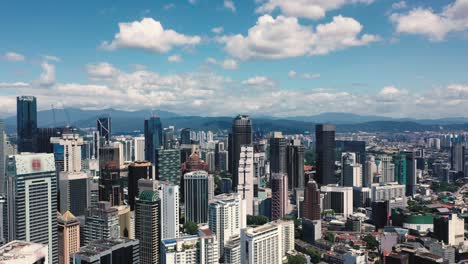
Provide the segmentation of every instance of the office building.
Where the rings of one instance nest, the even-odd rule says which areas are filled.
[[[180,185],[181,181],[181,171],[180,154],[180,150],[176,149],[157,149],[155,153],[156,155],[156,161],[155,165],[156,173],[157,180],[169,182],[175,185]]]
[[[342,152],[341,162],[342,166],[341,177],[341,181],[343,186],[352,187],[362,187],[362,165],[356,162],[356,154],[354,153],[348,152],[344,152],[343,154]]]
[[[168,128],[164,128],[163,131],[163,141],[162,147],[165,149],[171,149],[175,147],[176,145],[176,143],[174,139],[175,133],[173,125]]]
[[[133,211],[135,207],[135,198],[139,196],[138,183],[140,179],[153,179],[153,168],[150,162],[144,161],[136,161],[128,166],[128,181],[127,185],[128,193],[128,203]]]
[[[159,252],[161,237],[160,230],[161,202],[157,191],[142,191],[139,196],[138,200],[136,201],[135,218],[136,239],[140,240],[140,260],[142,264],[159,263]]]
[[[381,172],[382,178],[381,182],[386,183],[394,182],[395,180],[395,164],[393,164],[393,160],[391,156],[387,155],[381,155],[380,158],[380,166],[379,168]]]
[[[454,138],[456,139],[452,139],[452,142],[450,154],[450,158],[451,170],[453,170],[459,172],[463,172],[464,170],[464,166],[465,160],[464,162],[465,153],[465,149],[464,142],[459,138]]]
[[[115,206],[123,204],[123,189],[121,183],[120,174],[120,170],[117,164],[113,162],[108,162],[102,171],[99,180],[99,201],[107,201],[111,203],[111,206]]]
[[[161,239],[175,238],[179,237],[179,226],[180,214],[179,209],[180,207],[179,202],[180,196],[179,191],[179,187],[180,186],[165,182],[161,182],[159,194],[160,194],[161,206]]]
[[[383,184],[372,184],[371,189],[371,195],[372,201],[386,200],[397,199],[406,199],[405,192],[405,186],[399,184],[395,182],[391,183]]]
[[[201,251],[198,235],[193,235],[187,236],[172,239],[161,240],[161,264],[185,263],[188,264],[198,264],[200,259]]]
[[[118,209],[114,207],[113,208],[109,202],[100,201],[97,206],[99,207],[89,208],[85,217],[84,236],[83,244],[88,245],[92,241],[96,240],[109,239],[116,239],[120,237],[120,229],[119,222]]]
[[[304,171],[304,148],[300,140],[292,140],[290,144],[286,147],[286,170],[288,177],[288,190],[299,189],[304,189],[305,184]]]
[[[236,264],[241,264],[241,250],[240,239],[240,235],[233,237],[224,245],[224,253],[223,257],[225,263]]]
[[[366,143],[365,141],[351,140],[336,140],[336,149],[337,153],[350,152],[355,153],[356,157],[356,163],[363,165],[363,176],[366,175]],[[367,180],[364,178],[363,186],[367,186],[365,185],[371,183],[365,182]]]
[[[285,216],[288,211],[289,202],[288,197],[288,176],[284,173],[273,173],[271,176],[271,188],[272,192],[271,219],[274,220],[281,219]]]
[[[69,263],[78,264],[93,264],[97,263],[116,264],[125,263],[140,264],[140,257],[139,240],[131,240],[124,238],[120,238],[118,239],[111,239],[94,241],[88,245],[81,248],[79,252],[75,253]]]
[[[53,137],[49,140],[53,145],[55,161],[59,171],[68,172],[80,172],[82,168],[82,152],[83,138],[78,134],[74,134],[69,128],[63,130],[61,137]]]
[[[302,228],[303,240],[311,244],[313,244],[318,240],[322,238],[322,231],[321,220],[312,220],[307,218],[303,218],[302,221]]]
[[[145,160],[149,161],[154,164],[157,162],[156,157],[156,150],[162,147],[163,143],[162,126],[160,118],[153,116],[146,120],[145,121],[144,126],[145,148]]]
[[[304,215],[303,213],[304,218],[306,218],[312,220],[319,220],[321,219],[320,196],[320,190],[316,182],[312,180],[310,180],[307,185],[305,190],[305,194],[303,206]]]
[[[406,196],[412,196],[416,194],[417,182],[417,173],[416,175],[417,166],[416,161],[414,157],[414,153],[412,152],[403,152],[406,156],[406,178],[407,182],[406,183]]]
[[[135,239],[135,224],[134,213],[135,212],[131,211],[130,206],[126,205],[118,205],[120,206],[115,206],[113,207],[117,209],[118,220],[120,233],[120,237],[123,237],[131,239]]]
[[[111,136],[112,136],[111,129],[111,119],[108,115],[108,117],[99,117],[97,120],[97,130],[100,138],[104,138],[106,143],[110,142]]]
[[[17,145],[19,153],[24,152],[36,152],[38,144],[37,139],[38,134],[37,113],[37,105],[36,98],[32,96],[18,96],[17,99]]]
[[[438,216],[434,218],[434,234],[439,241],[442,241],[447,244],[453,246],[458,246],[464,242],[464,220],[456,214],[452,214],[450,215],[444,215]]]
[[[353,188],[351,187],[335,186],[333,185],[321,186],[321,191],[324,195],[323,202],[323,210],[332,209],[336,214],[341,215],[346,218],[353,213]]]
[[[208,224],[210,229],[215,233],[218,240],[219,251],[219,256],[224,255],[224,246],[232,237],[241,235],[240,234],[241,229],[246,227],[246,219],[247,217],[245,209],[245,200],[242,200],[240,195],[236,193],[231,194],[223,194],[215,196],[209,205],[209,217]]]
[[[270,173],[287,173],[286,164],[286,149],[287,143],[281,132],[272,132],[271,136],[269,140],[270,150]]]
[[[211,187],[208,185],[212,184],[211,175],[204,171],[197,171],[193,172],[187,173],[184,176],[184,187],[185,221],[189,221],[197,223],[207,223],[208,219],[208,206],[210,198],[210,194],[209,194]]]
[[[395,169],[395,181],[396,181],[400,184],[405,185],[405,189],[406,187],[407,182],[406,155],[401,153],[397,153],[393,155],[393,161]]]
[[[4,121],[0,119],[0,194],[2,194],[2,195],[6,193],[5,186],[6,177],[5,179],[6,170],[5,168],[6,154],[6,135],[4,127]]]
[[[59,176],[60,204],[60,212],[64,214],[69,211],[73,214],[78,216],[85,215],[86,209],[90,204],[90,194],[89,190],[90,180],[85,172],[60,172]]]
[[[320,124],[316,126],[316,161],[317,169],[316,180],[319,185],[336,184],[337,181],[335,175],[335,150],[336,146],[335,141],[335,133],[336,129],[335,125],[327,124]]]
[[[180,144],[183,145],[190,145],[191,143],[191,132],[190,128],[182,128],[180,135],[181,133]]]
[[[38,128],[37,152],[40,153],[52,153],[54,152],[53,145],[51,142],[51,138],[54,137],[61,137],[62,132],[65,128]]]
[[[238,164],[239,164],[237,181],[238,185],[236,189],[239,194],[241,194],[242,199],[246,200],[246,211],[248,215],[252,215],[253,213],[254,186],[254,170],[253,155],[254,155],[252,146],[245,145],[240,147],[239,158]]]
[[[71,212],[67,211],[63,215],[59,213],[57,217],[58,227],[58,244],[59,264],[68,264],[71,256],[80,250],[80,222]]]
[[[238,115],[233,121],[232,129],[232,133],[230,134],[230,138],[228,146],[229,148],[229,170],[233,176],[233,190],[237,191],[238,186],[241,184],[239,178],[239,162],[242,145],[249,145],[253,143],[252,128],[252,122],[247,115]]]
[[[376,200],[378,201],[374,201],[371,203],[372,213],[371,218],[373,222],[376,229],[377,230],[381,229],[390,224],[390,202],[387,200]]]
[[[136,161],[141,161],[145,160],[145,138],[143,137],[136,137],[134,138],[133,149],[134,151],[133,156],[133,160]]]
[[[200,228],[198,232],[198,235],[200,239],[200,258],[199,263],[209,264],[214,263],[218,263],[219,261],[218,246],[218,241],[215,234],[209,229],[207,228]]]
[[[105,145],[100,147],[99,150],[99,169],[101,173],[108,163],[114,163],[116,167],[120,167],[121,162],[120,151],[119,147],[113,144],[109,145]]]
[[[3,264],[14,264],[45,263],[49,263],[48,248],[48,244],[43,244],[25,241],[14,240],[0,247],[0,262]]]
[[[57,205],[57,181],[53,154],[39,154],[26,153],[10,156],[7,161],[7,198],[8,239],[9,241],[16,240],[23,240],[48,245],[48,258],[54,263],[58,263],[57,218],[56,219]]]

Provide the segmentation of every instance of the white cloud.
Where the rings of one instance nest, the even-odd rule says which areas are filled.
[[[297,76],[297,72],[293,70],[290,70],[288,73],[288,77],[292,79],[296,77]]]
[[[182,34],[170,29],[164,29],[161,23],[151,18],[144,18],[140,21],[136,21],[127,23],[119,23],[119,32],[115,34],[114,38],[110,43],[105,41],[101,45],[101,47],[107,50],[113,50],[121,48],[133,48],[142,49],[154,52],[161,53],[170,51],[173,47],[180,46],[193,46],[199,44],[201,41],[201,37],[197,36],[190,36]]]
[[[225,8],[233,12],[236,12],[236,8],[233,0],[224,0],[224,8]]]
[[[315,29],[311,27],[301,25],[297,18],[280,16],[274,18],[269,15],[263,15],[258,20],[255,26],[249,29],[246,37],[240,34],[229,36],[218,37],[218,41],[225,44],[225,50],[232,56],[243,60],[252,59],[279,59],[302,56],[324,55],[334,51],[356,46],[362,46],[379,40],[379,36],[366,34],[360,35],[363,27],[360,23],[352,18],[340,16],[335,16],[331,22],[317,25]]]
[[[276,82],[269,78],[264,76],[255,76],[243,81],[242,80],[242,84],[251,86],[255,86],[272,87],[276,86]]]
[[[171,3],[165,5],[164,4],[163,9],[167,11],[172,9],[175,8],[175,4]]]
[[[110,78],[119,74],[119,70],[117,69],[112,65],[106,62],[100,62],[102,63],[92,64],[88,64],[86,67],[87,72],[89,76],[93,79]]]
[[[236,60],[232,59],[226,59],[222,61],[218,61],[215,59],[210,57],[206,59],[206,62],[210,64],[217,65],[227,70],[234,70],[238,69],[238,63]]]
[[[21,54],[13,52],[8,52],[3,55],[4,60],[14,62],[23,61],[25,60],[25,56]]]
[[[176,55],[172,55],[168,57],[168,62],[175,63],[181,62],[183,61],[182,57],[178,54],[174,54]]]
[[[211,29],[212,32],[216,34],[221,34],[224,30],[224,28],[222,27],[215,27]]]
[[[302,75],[302,78],[307,79],[317,79],[321,77],[321,75],[319,74],[314,74],[306,73]]]
[[[256,10],[257,13],[265,14],[266,13],[270,14],[278,8],[285,16],[305,18],[312,19],[317,19],[324,18],[328,11],[336,10],[347,4],[353,4],[360,3],[369,4],[373,2],[373,0],[268,0],[261,4]]]
[[[47,61],[61,62],[62,61],[61,58],[57,57],[58,56],[48,55],[42,55],[42,58]]]
[[[415,8],[406,13],[395,13],[390,16],[390,19],[395,25],[397,33],[414,34],[426,36],[433,41],[440,41],[444,40],[447,34],[454,32],[463,32],[468,31],[468,5],[468,0],[455,0],[455,2],[444,7],[441,12],[438,13],[429,8],[423,8],[421,7]]]
[[[42,72],[39,78],[36,82],[41,86],[50,86],[54,84],[55,82],[55,65],[49,63],[45,61],[41,63]]]
[[[394,10],[403,9],[407,7],[407,5],[405,1],[398,1],[400,2],[396,2],[392,4],[392,9]]]
[[[20,88],[29,87],[29,84],[24,82],[18,82],[10,83],[0,82],[0,88]]]

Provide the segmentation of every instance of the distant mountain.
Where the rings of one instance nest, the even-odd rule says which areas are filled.
[[[322,113],[317,115],[309,116],[303,116],[291,117],[287,119],[307,122],[322,123],[345,124],[351,124],[367,122],[379,121],[394,120],[391,118],[379,116],[365,115],[360,115],[349,113],[328,112],[330,113]]]

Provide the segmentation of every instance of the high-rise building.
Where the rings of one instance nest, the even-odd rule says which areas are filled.
[[[288,179],[288,190],[299,189],[304,189],[305,184],[304,171],[304,148],[300,140],[292,140],[290,144],[287,146],[286,153],[287,151],[286,160],[286,164]]]
[[[208,206],[210,198],[210,192],[212,181],[209,179],[213,177],[204,171],[197,171],[193,172],[187,173],[184,176],[184,187],[185,221],[189,221],[197,223],[207,223],[208,219]]]
[[[362,187],[362,165],[356,162],[356,154],[354,153],[348,152],[344,152],[343,154],[342,152],[341,162],[342,166],[341,177],[341,181],[343,186],[353,187]]]
[[[381,155],[380,158],[380,167],[382,178],[382,182],[385,183],[394,182],[395,180],[395,164],[391,161],[393,161],[392,157],[388,155]]]
[[[140,260],[142,264],[155,264],[159,263],[159,252],[161,237],[160,230],[161,202],[157,191],[150,191],[146,190],[141,192],[136,202],[135,217],[136,240],[137,238],[140,242]]]
[[[191,132],[190,128],[183,128],[181,131],[181,135],[180,144],[183,145],[190,145],[191,143]]]
[[[134,221],[135,223],[134,216],[134,212],[130,210],[130,206],[126,205],[121,205],[119,206],[113,206],[118,210],[117,212],[119,223],[120,237],[125,237],[131,239],[135,239],[135,228]]]
[[[146,120],[144,124],[145,148],[145,160],[152,162],[154,165],[157,162],[156,157],[156,150],[163,146],[163,133],[161,121],[159,117],[153,116]]]
[[[349,140],[337,140],[336,143],[336,150],[338,153],[347,152],[351,152],[356,154],[356,163],[358,163],[362,165],[363,166],[362,171],[363,177],[366,175],[366,143],[365,141]],[[367,178],[363,178],[363,182],[363,186],[368,186],[366,185],[371,183],[366,182]]]
[[[60,204],[60,212],[64,214],[69,211],[73,214],[78,216],[85,215],[86,209],[90,204],[90,200],[89,183],[90,180],[85,172],[61,172],[59,175]]]
[[[53,137],[49,140],[53,145],[55,161],[59,171],[68,172],[80,172],[82,168],[82,152],[83,138],[78,134],[73,133],[70,129],[64,129],[62,133],[61,137]]]
[[[321,218],[320,197],[320,190],[316,182],[312,180],[309,180],[305,190],[304,205],[303,203],[304,213],[304,218],[306,218],[312,220],[320,220]]]
[[[113,144],[109,145],[105,145],[100,147],[99,150],[99,169],[102,174],[102,171],[106,166],[108,163],[112,163],[116,165],[118,167],[120,167],[121,162],[120,158],[120,151],[119,147]]]
[[[111,119],[108,115],[107,117],[99,117],[97,120],[97,130],[99,134],[100,137],[105,139],[106,142],[110,142],[111,136],[112,135],[111,130]]]
[[[119,222],[118,209],[114,207],[113,208],[109,202],[102,201],[98,203],[98,207],[89,208],[85,217],[84,235],[83,244],[88,245],[92,241],[96,240],[109,239],[116,239],[120,237],[120,229]]]
[[[93,242],[86,246],[81,248],[79,252],[75,253],[72,257],[69,263],[78,264],[88,264],[103,263],[110,264],[131,263],[140,264],[140,257],[139,240],[132,240],[124,238],[120,238],[118,239],[109,239],[93,241]]]
[[[161,264],[183,263],[188,264],[196,264],[200,263],[201,247],[200,249],[199,236],[197,235],[193,235],[189,236],[180,237],[175,239],[167,239],[161,241]]]
[[[128,181],[127,185],[128,193],[128,203],[133,211],[135,207],[135,200],[139,195],[138,183],[140,179],[153,179],[153,168],[150,162],[142,161],[136,161],[128,166]]]
[[[334,210],[335,213],[341,215],[346,218],[353,213],[353,188],[351,187],[335,186],[333,185],[321,186],[321,192],[324,193],[323,204],[323,210],[330,209]]]
[[[181,181],[181,173],[180,154],[180,150],[176,149],[157,149],[155,153],[157,162],[155,163],[156,175],[157,179],[161,181],[165,181],[170,182],[175,185],[180,185]]]
[[[38,128],[38,141],[37,152],[40,153],[52,153],[54,152],[53,145],[50,139],[53,137],[60,137],[64,129],[62,128]]]
[[[199,263],[208,264],[215,263],[219,263],[218,245],[218,241],[215,234],[209,229],[204,227],[199,229],[198,234],[198,235],[200,239],[200,258]]]
[[[288,176],[284,173],[273,173],[271,176],[271,183],[272,197],[271,204],[272,202],[271,209],[271,216],[272,220],[282,219],[286,215],[288,211],[289,200],[288,199]]]
[[[238,173],[239,165],[239,161],[241,150],[241,145],[249,145],[253,143],[252,128],[252,122],[247,115],[238,115],[233,121],[232,129],[232,133],[230,134],[229,147],[229,170],[233,176],[233,190],[237,191],[238,186],[240,185],[239,180],[239,171]]]
[[[371,218],[373,222],[376,229],[377,230],[384,228],[384,227],[389,225],[390,221],[390,202],[387,200],[379,200],[371,202],[371,206],[372,210],[372,214]]]
[[[386,200],[397,199],[395,198],[401,199],[405,199],[405,186],[399,184],[395,182],[391,183],[381,184],[378,183],[374,184],[371,185],[371,193],[372,201]]]
[[[26,153],[10,156],[7,161],[7,193],[8,211],[7,215],[8,223],[8,240],[24,240],[49,245],[49,258],[54,263],[58,263],[57,218],[56,219],[57,205],[57,179],[53,154],[39,154]]]
[[[258,227],[242,229],[241,234],[241,259],[243,264],[251,263],[266,264],[281,264],[283,259],[287,252],[294,250],[294,225],[293,221],[286,221],[278,220]]]
[[[241,194],[242,199],[246,200],[246,211],[248,215],[252,215],[253,213],[254,184],[254,179],[253,146],[245,145],[241,147],[239,154],[239,160],[238,164],[239,164],[237,181],[239,186],[236,188],[237,192]]]
[[[117,164],[113,162],[108,162],[102,171],[99,180],[99,201],[107,201],[111,203],[111,206],[115,206],[123,204],[123,189],[121,183],[120,174],[120,170]]]
[[[441,241],[447,244],[453,246],[458,246],[464,242],[464,223],[463,219],[456,214],[452,214],[450,215],[443,215],[434,217],[434,234],[440,242]]]
[[[272,132],[269,142],[270,146],[270,173],[285,173],[287,172],[286,165],[286,149],[287,143],[281,132]]]
[[[160,186],[161,212],[161,239],[175,238],[179,237],[179,221],[180,217],[179,212],[179,186],[170,183],[162,182]]]
[[[6,137],[3,120],[0,119],[0,194],[2,194],[2,195],[6,193],[5,187],[5,183],[6,179],[5,176],[6,172],[5,168],[6,154],[5,152],[6,148]]]
[[[224,246],[224,253],[223,257],[225,263],[236,264],[241,264],[241,250],[240,239],[240,235],[231,238]]]
[[[407,177],[406,172],[407,174],[406,165],[406,155],[405,155],[401,153],[397,153],[393,155],[393,161],[395,168],[395,179],[398,183],[406,186],[407,182]]]
[[[141,161],[145,160],[145,138],[143,137],[136,137],[134,138],[133,149],[134,149],[133,158],[134,161]]]
[[[66,264],[70,263],[70,258],[72,255],[80,250],[80,223],[78,219],[71,213],[68,211],[63,214],[58,213],[57,217],[58,227],[58,244],[59,264]]]
[[[19,153],[24,152],[36,152],[38,144],[37,139],[38,134],[37,113],[37,105],[36,98],[32,96],[18,96],[17,99],[17,145]]]
[[[459,138],[454,138],[456,139],[452,139],[452,144],[450,154],[450,158],[451,170],[453,170],[457,172],[463,172],[464,170],[464,166],[465,160],[464,162],[465,153],[465,149],[464,142]]]
[[[406,196],[412,196],[416,193],[417,175],[416,173],[417,167],[416,161],[414,157],[414,153],[409,151],[404,153],[406,156]]]
[[[336,129],[335,125],[329,124],[320,124],[316,126],[316,150],[317,180],[316,180],[319,185],[336,184],[335,171],[335,150],[336,146],[335,139],[335,133]]]
[[[215,196],[209,205],[209,217],[208,224],[210,229],[215,233],[218,240],[219,252],[219,256],[223,256],[224,252],[224,245],[229,242],[232,237],[241,235],[240,234],[241,229],[246,227],[246,219],[247,217],[245,209],[245,200],[242,199],[240,195],[236,193],[230,194],[223,194]]]

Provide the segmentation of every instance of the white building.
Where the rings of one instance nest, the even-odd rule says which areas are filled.
[[[134,138],[133,151],[134,149],[133,154],[134,161],[141,161],[145,160],[145,138],[143,137],[136,137]]]
[[[179,187],[180,186],[162,182],[160,186],[161,212],[161,239],[175,238],[179,237]]]
[[[393,163],[393,159],[391,156],[385,155],[381,155],[380,158],[380,164],[379,168],[382,176],[382,182],[386,183],[395,181],[395,166]]]
[[[344,264],[366,264],[367,262],[367,258],[366,253],[360,250],[352,250],[344,254]]]
[[[362,187],[363,180],[362,169],[362,165],[357,162],[356,159],[356,153],[346,152],[342,154],[341,162],[342,166],[341,181],[343,186],[356,187]]]
[[[461,218],[456,214],[452,214],[449,219],[448,222],[448,244],[450,245],[457,246],[464,242],[464,220]]]
[[[214,264],[219,263],[218,245],[218,241],[215,234],[209,229],[207,228],[202,228],[204,229],[199,229],[199,233],[198,233],[200,241],[200,256],[199,263],[204,264]]]
[[[235,236],[237,237],[232,237],[230,241],[224,245],[224,259],[225,263],[234,264],[241,264],[241,251],[240,240],[240,236]]]
[[[246,200],[246,211],[248,215],[253,215],[253,209],[254,187],[254,163],[253,156],[254,154],[253,147],[248,145],[241,146],[239,163],[238,174],[238,183],[237,190],[241,195],[242,199]]]
[[[30,242],[14,240],[0,247],[0,262],[3,264],[41,263],[49,263],[48,250],[48,246],[46,245]]]
[[[279,220],[254,228],[247,228],[242,230],[241,235],[241,263],[270,264],[282,264],[285,253],[294,249],[294,225],[293,221],[285,221]]]
[[[401,185],[396,182],[390,182],[392,183],[372,184],[371,187],[371,197],[372,201],[388,200],[400,198],[404,199],[406,198],[405,194],[405,190],[406,186],[405,185]]]
[[[322,210],[333,209],[337,215],[341,215],[346,218],[353,213],[353,187],[347,187],[331,185],[321,186],[321,192],[324,194]]]
[[[80,172],[82,167],[81,162],[81,147],[83,144],[83,138],[77,134],[70,132],[64,132],[61,137],[52,137],[50,140],[51,143],[60,146],[60,148],[63,148],[63,164],[59,164],[61,171],[68,172]],[[62,161],[56,161],[61,162]]]
[[[222,194],[214,197],[209,206],[209,217],[208,221],[209,227],[217,236],[220,256],[224,255],[224,246],[232,237],[241,235],[240,234],[241,229],[246,227],[246,215],[245,200],[242,200],[240,194],[235,193],[231,194]]]

